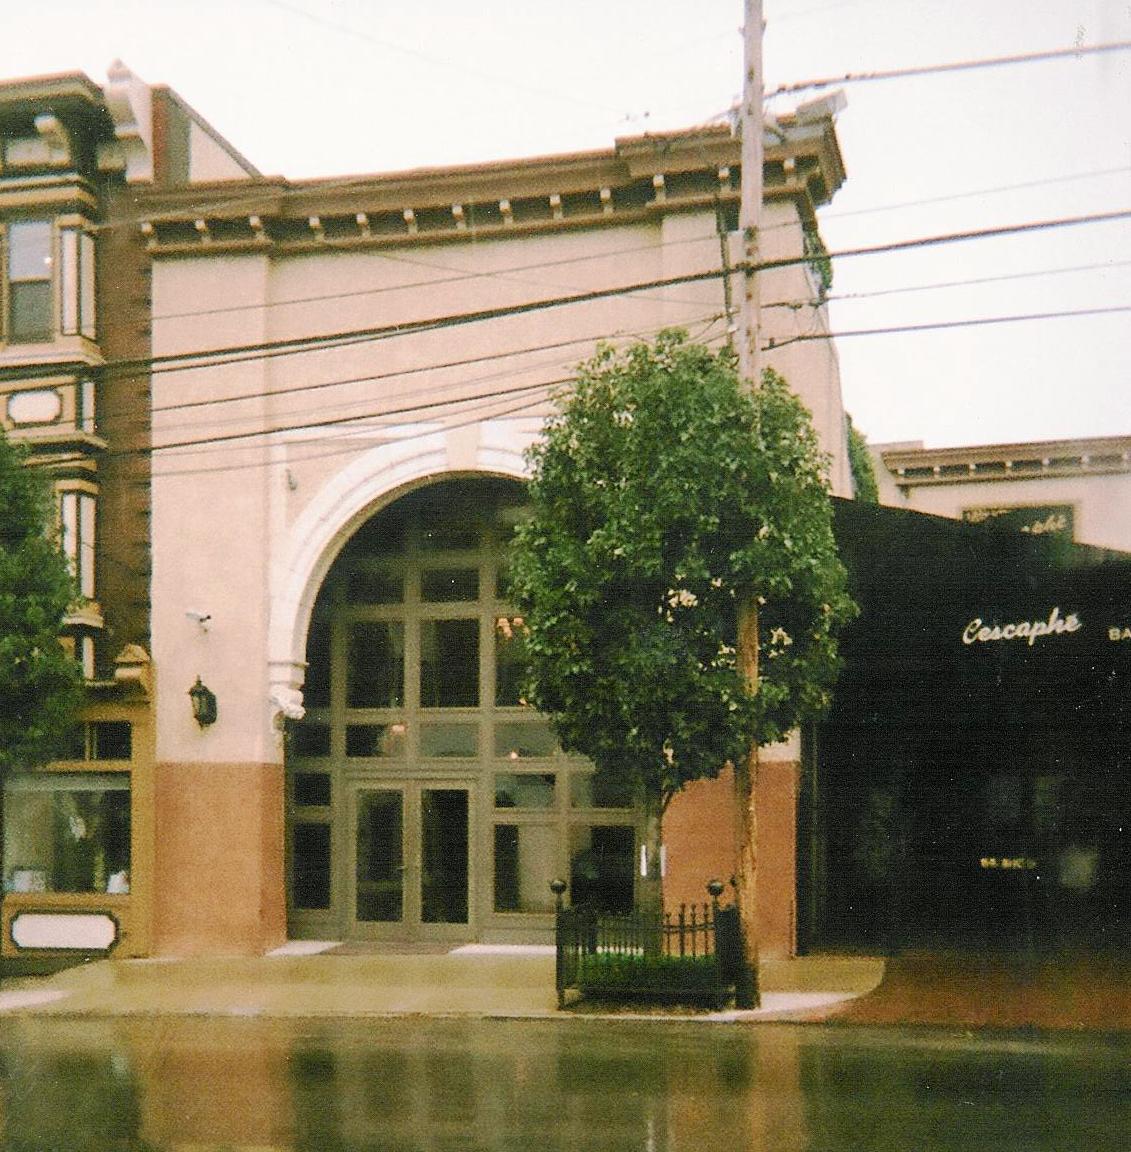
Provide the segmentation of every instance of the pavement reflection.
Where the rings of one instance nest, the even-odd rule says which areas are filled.
[[[9,1017],[0,1028],[0,1101],[4,1150],[63,1149],[258,1150],[490,1149],[781,1150],[1014,1148],[1067,1150],[1119,1148],[1131,1126],[1131,1064],[1127,1040],[1092,1036],[1038,1038],[822,1027],[593,1020],[530,1021],[407,1019],[314,1021],[195,1018],[75,1020]]]

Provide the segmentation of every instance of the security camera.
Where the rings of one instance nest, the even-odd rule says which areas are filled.
[[[185,614],[188,618],[195,621],[204,629],[212,617],[210,613],[206,613],[195,610],[187,610]]]

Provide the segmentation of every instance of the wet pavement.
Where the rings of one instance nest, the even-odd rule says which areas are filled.
[[[980,1148],[1102,1152],[1125,1148],[1131,1127],[1131,1048],[1125,1039],[915,1030],[657,1021],[433,1019],[310,1020],[183,1017],[58,1018],[11,1015],[0,1021],[0,1149],[87,1152],[104,1149],[186,1152],[482,1149],[593,1150],[763,1149],[784,1152],[899,1149],[921,1152]]]
[[[557,1014],[553,948],[466,945],[449,951],[409,952],[379,948],[362,952],[309,954],[288,949],[272,955],[252,957],[94,961],[41,979],[7,979],[0,982],[0,1011],[75,1016],[192,1015],[280,1017],[344,1017],[393,1015],[550,1016]],[[754,1013],[719,1013],[722,1018],[766,1019],[784,1015],[820,1015],[877,986],[884,972],[884,961],[875,958],[823,956],[768,961],[761,966],[762,1008]]]

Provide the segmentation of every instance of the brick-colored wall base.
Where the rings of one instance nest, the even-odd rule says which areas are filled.
[[[247,763],[225,764],[157,764],[155,799],[156,814],[155,953],[163,955],[256,955],[279,945],[286,939],[283,838],[284,804],[283,768],[278,765]]]
[[[664,882],[664,906],[672,910],[682,903],[700,903],[709,899],[705,885],[712,878],[729,881],[737,866],[737,827],[733,774],[728,768],[717,779],[694,782],[672,801],[664,817],[663,836],[667,858],[667,872]],[[796,948],[796,824],[799,766],[795,761],[770,761],[759,764],[756,803],[758,840],[757,891],[760,954],[765,957],[794,955]]]

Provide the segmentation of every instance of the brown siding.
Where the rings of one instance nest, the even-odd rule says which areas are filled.
[[[104,672],[124,646],[133,642],[149,649],[150,629],[149,593],[150,581],[150,379],[144,367],[125,371],[105,369],[97,386],[98,430],[109,446],[101,462],[96,585],[106,624],[98,660]],[[97,277],[100,346],[107,361],[144,360],[151,355],[150,322],[150,260],[134,217],[131,192],[118,188],[107,193],[106,225],[98,236]]]

